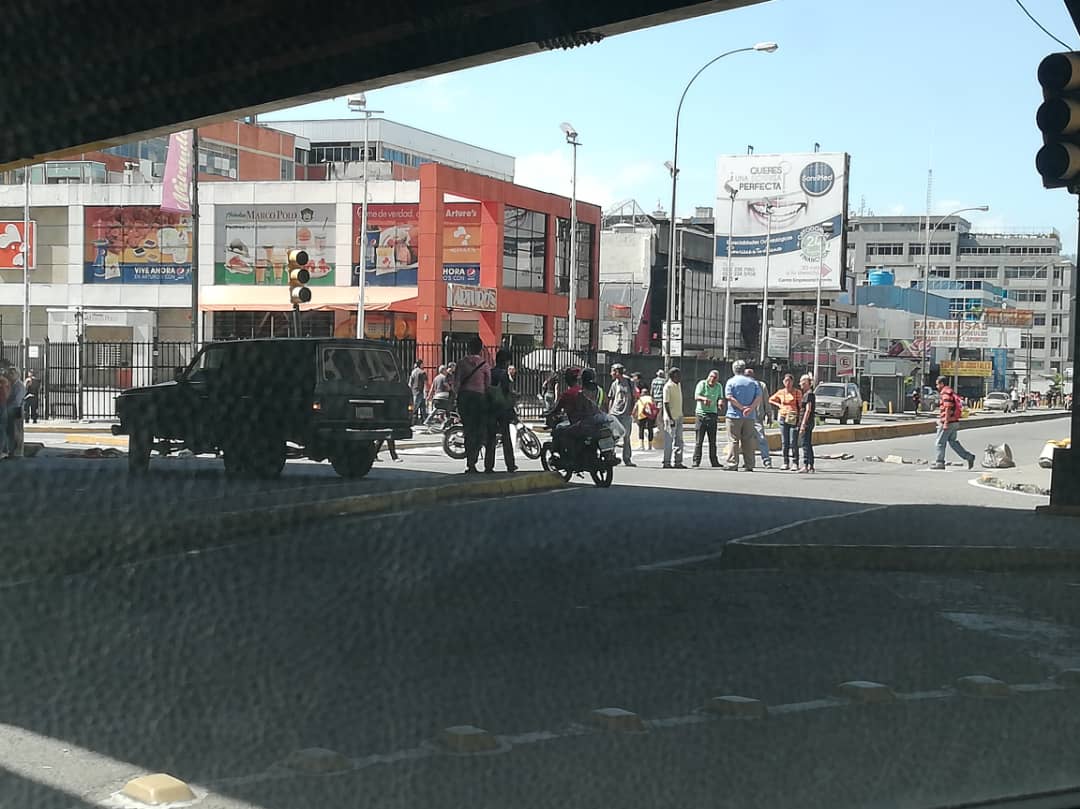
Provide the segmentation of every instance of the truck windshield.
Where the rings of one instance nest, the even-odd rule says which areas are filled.
[[[352,383],[360,383],[376,381],[399,382],[399,377],[396,364],[390,352],[375,349],[328,346],[322,349],[322,373],[324,381],[340,381]]]

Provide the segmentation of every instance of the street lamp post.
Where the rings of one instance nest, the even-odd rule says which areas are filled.
[[[725,298],[723,353],[725,362],[729,360],[729,340],[731,305],[732,263],[733,220],[735,201],[738,191],[728,180],[723,187],[730,197],[729,223],[727,243]]]
[[[814,347],[813,380],[816,386],[820,381],[819,374],[820,344],[820,322],[821,316],[823,263],[829,238],[833,233],[833,222],[826,222],[822,228],[822,240],[818,260],[817,282],[815,316]]]
[[[562,122],[561,128],[572,151],[571,203],[570,208],[570,223],[568,311],[568,349],[572,351],[576,348],[576,327],[577,319],[576,315],[577,293],[577,211],[576,188],[577,164],[578,133],[570,123]]]
[[[29,348],[31,335],[30,322],[30,263],[32,256],[32,246],[30,238],[31,166],[27,165],[24,169],[24,201],[22,242],[23,276],[22,338],[22,350],[21,365],[24,376],[29,363]]]
[[[768,305],[768,286],[770,262],[773,203],[771,199],[766,202],[767,226],[765,249],[765,260],[761,317],[760,362],[764,366],[767,351]]]
[[[664,346],[664,368],[670,368],[671,356],[670,323],[672,319],[672,307],[675,300],[672,287],[674,279],[674,262],[676,247],[675,223],[676,219],[678,164],[679,124],[682,106],[687,93],[694,82],[707,68],[723,58],[736,53],[755,51],[767,53],[775,52],[779,46],[774,42],[762,42],[749,47],[734,49],[723,53],[704,64],[691,78],[682,92],[677,108],[675,120],[673,158],[669,168],[672,179],[672,196],[670,212],[669,250],[667,268],[668,309],[669,335]]]
[[[365,332],[365,299],[368,244],[368,166],[369,124],[371,116],[375,114],[382,114],[383,111],[367,109],[366,94],[361,94],[349,97],[347,101],[350,111],[361,113],[364,117],[362,162],[363,170],[363,195],[361,209],[361,223],[360,228],[361,248],[358,287],[356,334],[357,339],[363,339]]]
[[[941,218],[932,228],[928,227],[925,243],[923,289],[924,287],[923,326],[923,344],[920,350],[920,385],[926,386],[926,356],[929,342],[927,333],[928,325],[928,297],[931,236],[948,219],[961,213],[975,211],[985,212],[989,210],[989,205],[980,205],[961,208],[950,213]],[[929,218],[926,222],[929,226]]]

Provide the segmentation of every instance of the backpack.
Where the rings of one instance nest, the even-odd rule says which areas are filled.
[[[649,402],[644,405],[645,417],[650,420],[655,420],[659,414],[659,409],[654,400]]]

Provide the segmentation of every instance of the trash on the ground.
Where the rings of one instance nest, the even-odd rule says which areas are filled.
[[[849,460],[854,458],[854,455],[847,453],[840,453],[838,454],[817,454],[816,457],[821,459],[830,460]]]
[[[177,457],[185,459],[190,458],[194,458],[195,454],[191,450],[187,449],[183,449],[177,453]]]
[[[911,460],[898,455],[890,455],[885,458],[885,462],[895,464],[910,464],[913,462]]]
[[[884,458],[877,456],[867,456],[863,458],[864,462],[879,463],[884,462]]]
[[[1038,465],[1042,468],[1052,468],[1053,464],[1053,453],[1056,448],[1069,449],[1071,446],[1071,438],[1066,438],[1058,441],[1048,441],[1040,454],[1038,461]]]
[[[1008,444],[994,445],[992,444],[987,446],[984,452],[982,463],[982,467],[992,469],[1011,468],[1015,467],[1012,451]]]
[[[1050,490],[1035,484],[1010,482],[1004,481],[990,474],[982,474],[979,480],[982,484],[1007,491],[1044,496],[1050,496]]]
[[[104,448],[98,447],[90,447],[84,450],[64,453],[62,457],[69,458],[94,459],[108,459],[124,457],[124,453],[117,449],[109,447]]]

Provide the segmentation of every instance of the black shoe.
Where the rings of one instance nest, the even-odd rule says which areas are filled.
[[[676,464],[675,464],[673,468],[678,469],[687,469],[687,468],[684,464],[680,463]]]
[[[465,469],[465,474],[474,474],[478,473],[478,470],[474,467],[476,466],[467,466],[466,471]]]
[[[700,462],[696,462],[692,463],[692,468],[696,469],[700,467]]]
[[[712,462],[711,465],[712,468],[721,468],[722,466],[723,465],[718,462]]]
[[[670,463],[664,463],[662,466],[663,469],[671,469],[672,467]]]
[[[484,471],[485,474],[492,474],[495,472],[494,468],[485,468]]]
[[[514,473],[518,470],[518,466],[510,466],[512,467],[508,467],[506,471],[509,473]]]
[[[622,465],[626,467],[636,467],[636,464],[630,461],[624,461]]]
[[[975,456],[970,456],[967,461],[969,471],[970,470],[972,470],[975,462]]]

